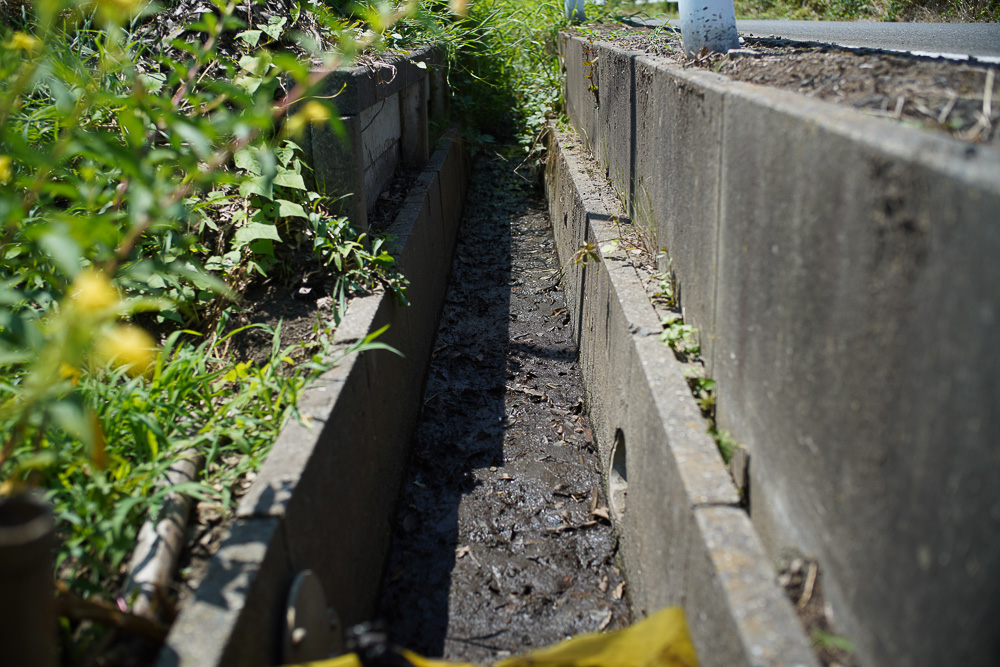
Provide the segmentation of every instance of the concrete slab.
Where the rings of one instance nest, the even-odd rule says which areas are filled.
[[[635,174],[634,210],[637,226],[642,229],[651,249],[662,252],[657,262],[661,271],[671,270],[677,277],[676,292],[681,304],[685,322],[698,328],[709,375],[713,370],[715,299],[717,263],[718,201],[723,101],[726,79],[704,71],[665,67],[654,59],[640,58],[636,62],[636,126]]]
[[[993,261],[1000,249],[1000,155],[997,151],[861,115],[853,110],[691,71],[645,57],[636,63],[636,212],[654,222],[658,242],[674,254],[686,318],[701,327],[712,375],[718,380],[718,422],[748,447],[752,519],[772,554],[789,545],[818,558],[825,572],[824,587],[840,630],[855,642],[860,661],[874,664],[994,663],[1000,660],[1000,644],[983,624],[1000,613],[1000,489],[989,482],[1000,474],[1000,454],[992,444],[1000,437],[998,327],[1000,265]],[[582,91],[568,79],[568,109],[580,108]],[[574,39],[564,39],[567,75],[581,67],[569,61]],[[598,80],[598,98],[605,96],[606,81]],[[593,44],[598,60],[606,56],[602,45]],[[594,137],[597,147],[614,140]]]
[[[813,665],[817,662],[787,599],[774,581],[775,576],[744,511],[739,508],[740,498],[724,466],[671,350],[656,337],[662,327],[641,283],[622,250],[602,251],[601,246],[618,236],[613,221],[617,203],[609,187],[587,176],[600,171],[580,149],[580,142],[554,130],[546,176],[559,257],[571,259],[581,238],[597,244],[601,261],[564,265],[567,294],[580,296],[568,299],[579,334],[581,370],[584,376],[588,406],[606,478],[628,485],[620,503],[611,502],[618,521],[626,574],[635,611],[642,614],[676,603],[685,606],[702,665],[755,664]],[[570,231],[570,222],[588,229]]]
[[[912,131],[771,91],[735,87],[726,98],[716,367],[720,424],[738,434],[752,452],[750,507],[772,550],[791,545],[818,556],[828,576],[824,583],[842,628],[871,662],[897,665],[935,663],[989,664],[1000,657],[1000,645],[986,637],[985,619],[1000,611],[1000,494],[993,483],[1000,471],[997,418],[1000,325],[993,313],[1000,312],[1000,266],[993,260],[1000,252],[1000,156],[941,137]]]
[[[696,645],[704,653],[711,655],[706,649],[719,650],[719,659],[701,663],[722,665],[743,664],[764,666],[775,665],[817,665],[817,660],[799,625],[799,619],[782,591],[774,582],[773,570],[761,547],[748,516],[741,508],[710,506],[697,507],[695,513],[699,534],[704,540],[705,552],[692,554],[691,571],[699,581],[709,580],[718,583],[713,589],[697,597],[689,596],[691,613],[689,620]],[[733,636],[705,631],[713,625],[703,621],[718,615],[721,622],[730,620],[725,614],[731,610],[735,622],[733,629],[739,641],[727,641]],[[718,646],[721,641],[730,645]]]
[[[318,126],[310,128],[312,175],[319,193],[342,198],[337,200],[336,212],[349,218],[355,227],[362,230],[367,229],[366,173],[362,149],[362,126],[357,116],[344,116],[339,119],[344,129],[344,137],[338,136],[330,127]]]
[[[401,126],[400,130],[401,150],[401,161],[408,166],[421,166],[425,164],[429,157],[428,115],[429,109],[429,77],[423,76],[400,92]]]
[[[173,625],[156,663],[157,667],[201,667],[271,665],[279,661],[281,623],[284,619],[284,600],[290,580],[290,565],[279,520],[274,518],[237,520],[230,530],[212,561],[204,581]],[[256,614],[243,614],[246,607],[256,609]]]
[[[598,42],[593,45],[600,50],[596,59],[598,76],[597,128],[594,143],[593,154],[604,168],[620,199],[627,204],[628,215],[632,216],[634,151],[635,147],[635,60],[639,54],[617,48],[606,43]]]
[[[596,64],[597,53],[590,40],[580,37],[571,37],[563,33],[560,37],[560,52],[565,69],[566,103],[567,114],[588,148],[594,149],[594,140],[597,134],[597,109],[599,103],[597,81],[599,74]]]
[[[368,213],[372,212],[380,194],[391,182],[401,158],[401,117],[399,92],[383,99],[358,114],[358,122],[361,127],[362,164],[364,164],[365,200]]]
[[[433,49],[426,47],[412,53],[387,58],[375,65],[338,70],[324,80],[322,94],[331,96],[342,114],[340,121],[344,129],[344,136],[339,136],[328,126],[311,126],[303,139],[303,152],[314,168],[308,182],[321,193],[337,198],[336,212],[349,218],[356,229],[367,230],[367,217],[373,210],[379,196],[391,182],[401,161],[411,166],[421,166],[427,160],[429,143],[428,106],[428,64],[437,58]]]

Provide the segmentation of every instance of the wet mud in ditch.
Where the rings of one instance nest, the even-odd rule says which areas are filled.
[[[392,642],[430,656],[480,663],[556,642],[570,635],[625,626],[630,620],[623,580],[616,563],[617,540],[608,519],[595,443],[583,407],[583,389],[546,208],[541,197],[513,171],[515,163],[481,155],[473,175],[410,458],[408,475],[401,493],[379,610]]]

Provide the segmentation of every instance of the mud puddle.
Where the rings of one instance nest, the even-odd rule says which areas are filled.
[[[408,477],[402,491],[379,609],[392,642],[430,656],[483,663],[582,633],[626,626],[630,620],[622,576],[615,564],[617,541],[609,522],[593,436],[583,409],[583,391],[568,311],[564,308],[559,269],[544,201],[513,171],[515,163],[481,155],[474,172],[409,463]]]

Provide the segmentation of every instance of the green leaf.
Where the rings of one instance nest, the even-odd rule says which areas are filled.
[[[273,16],[269,18],[268,25],[265,26],[258,24],[259,28],[275,41],[279,41],[282,35],[284,26],[287,22],[287,18],[284,17]]]
[[[283,170],[278,173],[273,182],[274,185],[302,190],[306,190],[303,178],[300,174],[290,170]]]
[[[273,179],[262,176],[257,176],[243,181],[240,186],[240,193],[243,198],[255,194],[265,199],[269,200],[273,199]]]
[[[263,82],[263,78],[253,75],[240,75],[235,78],[234,82],[236,85],[247,93],[255,93]]]
[[[61,428],[84,443],[89,447],[92,442],[93,435],[90,422],[81,402],[71,397],[54,402],[49,408],[49,413],[55,423]]]
[[[138,77],[146,91],[154,95],[159,93],[162,89],[167,79],[166,74],[154,72],[145,72],[139,74]]]
[[[275,201],[278,205],[278,213],[279,217],[300,217],[308,219],[308,215],[301,205],[296,203],[281,199],[276,199]]]
[[[264,223],[256,222],[249,222],[236,231],[234,238],[234,244],[240,246],[248,244],[259,239],[269,239],[281,242],[276,226]]]
[[[269,55],[265,54],[260,56],[243,56],[239,62],[240,67],[251,74],[261,77],[265,76],[269,70],[271,65],[271,59]]]
[[[0,345],[0,366],[5,366],[25,363],[36,357],[35,352],[31,350],[15,349],[10,349],[3,345]]]
[[[43,250],[50,256],[57,267],[67,276],[72,277],[82,268],[81,259],[83,253],[76,241],[65,233],[47,233],[40,238],[39,243]]]
[[[146,143],[145,139],[146,129],[144,123],[134,110],[125,108],[118,113],[118,122],[127,143],[133,148],[140,146]]]
[[[173,129],[183,140],[187,142],[200,158],[206,158],[211,151],[211,145],[206,135],[197,128],[192,125],[185,123],[178,122],[173,125]]]
[[[234,155],[234,160],[237,167],[258,176],[262,174],[262,165],[256,150],[252,148],[244,148],[237,151]]]
[[[257,46],[262,30],[252,30],[248,29],[236,34],[236,37],[242,39],[249,47],[253,47]]]

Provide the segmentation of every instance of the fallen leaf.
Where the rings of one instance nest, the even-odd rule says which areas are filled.
[[[620,582],[616,587],[613,592],[613,597],[616,599],[621,599],[623,595],[624,587],[624,582]]]
[[[458,548],[455,551],[456,559],[460,559],[471,552],[470,547],[466,545]]]
[[[610,514],[608,508],[604,507],[599,507],[594,509],[591,513],[592,516],[600,518],[610,522]]]

